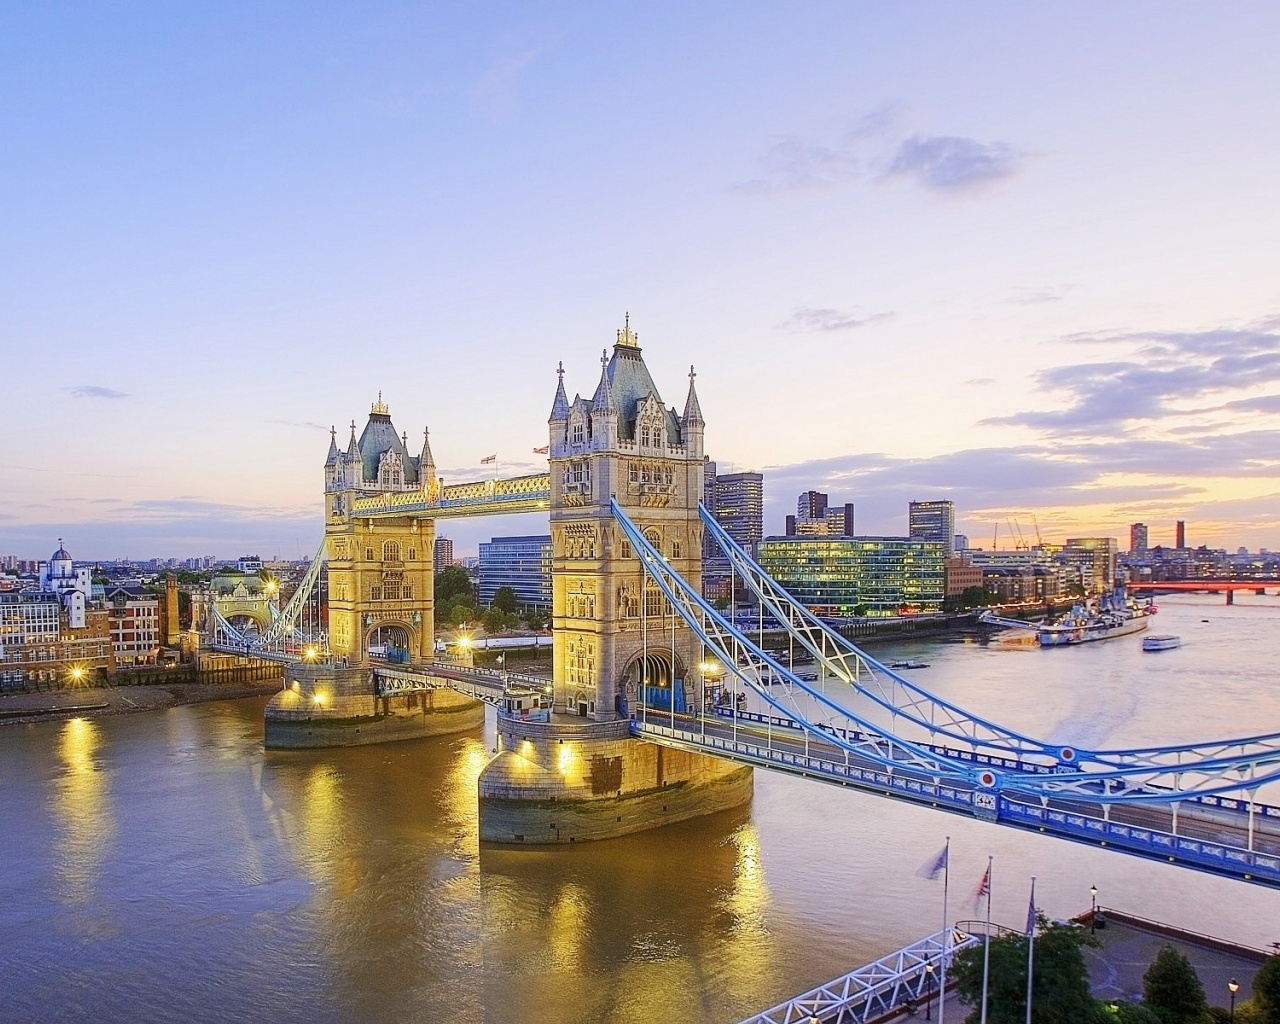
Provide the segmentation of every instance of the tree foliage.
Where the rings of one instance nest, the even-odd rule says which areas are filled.
[[[1263,1024],[1280,1024],[1280,954],[1267,958],[1252,979],[1252,1005],[1258,1020]]]
[[[1088,973],[1083,954],[1084,947],[1096,942],[1079,926],[1051,923],[1039,915],[1033,965],[1032,1024],[1088,1024],[1103,1019],[1101,1005],[1090,996]],[[1027,979],[1028,939],[1024,934],[1007,934],[991,938],[987,1021],[991,1024],[1025,1024]],[[966,1024],[976,1024],[981,1018],[981,1005],[984,949],[980,945],[957,953],[952,974],[961,1001],[974,1007],[966,1019]]]
[[[496,589],[491,603],[491,607],[507,614],[515,614],[519,608],[517,594],[511,586],[501,586]]]
[[[1161,949],[1143,977],[1144,1003],[1158,1015],[1163,1024],[1201,1024],[1208,1019],[1208,1004],[1204,988],[1195,970],[1186,956],[1167,944]]]
[[[469,575],[465,569],[460,566],[447,566],[434,575],[434,593],[436,602],[446,602],[456,597],[463,596],[467,598],[469,603],[474,603],[474,592]]]

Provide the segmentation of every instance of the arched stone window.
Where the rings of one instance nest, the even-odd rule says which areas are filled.
[[[383,561],[400,561],[400,547],[397,541],[387,541],[383,543],[382,556]]]

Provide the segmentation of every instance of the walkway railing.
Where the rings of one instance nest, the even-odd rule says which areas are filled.
[[[920,1006],[926,997],[934,997],[944,955],[949,963],[955,952],[979,944],[980,937],[953,929],[938,932],[768,1010],[744,1019],[740,1024],[809,1024],[815,1019],[826,1024],[837,1021],[852,1024],[865,1024],[911,1003]]]

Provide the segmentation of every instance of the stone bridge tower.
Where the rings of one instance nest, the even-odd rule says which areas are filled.
[[[393,504],[397,495],[433,494],[438,487],[429,441],[425,436],[420,455],[409,455],[406,435],[398,435],[380,394],[357,441],[354,420],[347,449],[339,452],[334,431],[325,465],[325,523],[328,564],[330,648],[335,659],[350,665],[366,664],[371,647],[378,647],[390,661],[426,662],[433,657],[434,582],[433,577],[434,520],[419,516],[360,518],[352,514],[354,499],[380,495]]]
[[[555,709],[607,722],[636,705],[642,679],[659,691],[683,684],[692,702],[698,686],[699,643],[654,584],[646,580],[639,560],[611,515],[610,499],[614,497],[678,573],[695,586],[700,585],[702,533],[697,506],[703,495],[704,425],[691,371],[683,414],[665,406],[644,362],[636,333],[630,329],[628,317],[610,354],[602,354],[600,378],[592,399],[567,400],[562,369],[549,421]]]

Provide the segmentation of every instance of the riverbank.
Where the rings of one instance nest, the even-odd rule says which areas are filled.
[[[73,717],[99,717],[161,710],[182,705],[272,695],[281,688],[278,679],[252,682],[215,683],[201,682],[84,688],[28,693],[0,694],[0,727],[49,720],[62,720]]]

